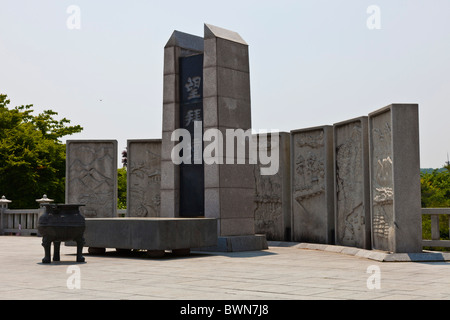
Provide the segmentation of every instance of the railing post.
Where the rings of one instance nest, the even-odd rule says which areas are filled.
[[[49,199],[45,193],[41,199],[36,199],[36,202],[38,202],[41,208],[44,204],[48,204],[54,202],[54,200],[53,199]]]
[[[51,203],[55,201],[53,199],[49,199],[45,193],[41,199],[36,199],[36,202],[38,202],[40,207],[40,211],[39,216],[43,213],[44,207],[43,209],[43,205]]]
[[[449,230],[448,228],[449,232],[449,238],[450,236],[450,215],[447,216],[449,221],[447,222],[449,222],[448,226]]]
[[[11,200],[6,199],[6,196],[5,198],[4,194],[0,200],[0,234],[2,235],[4,234],[3,229],[4,231],[4,214],[7,208],[8,208],[8,204],[12,202]]]
[[[45,193],[41,199],[36,199],[36,202],[38,202],[40,207],[40,211],[36,218],[34,220],[33,224],[36,229],[37,229],[37,227],[38,221],[40,217],[44,212],[45,209],[44,209],[43,205],[51,203],[55,201],[53,199],[49,199]],[[38,236],[40,236],[39,232],[38,231]]]
[[[439,221],[439,215],[431,215],[431,234],[432,240],[440,240],[440,236]]]

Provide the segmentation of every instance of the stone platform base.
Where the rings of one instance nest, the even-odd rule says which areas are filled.
[[[213,252],[240,252],[253,251],[268,250],[268,244],[265,235],[250,235],[246,236],[240,236],[218,237],[217,245],[209,247],[192,249],[196,251]]]
[[[269,242],[269,246],[293,247],[299,249],[314,250],[344,254],[381,262],[441,262],[450,261],[450,253],[442,252],[425,251],[421,253],[393,253],[375,250],[368,250],[351,247],[332,245],[315,244],[307,243]]]
[[[209,247],[217,245],[217,223],[216,219],[192,219],[170,218],[105,218],[101,219],[86,219],[85,242],[85,247],[89,247],[93,251],[109,248],[121,250],[145,250],[157,252],[168,250],[173,250],[177,251],[195,248]]]

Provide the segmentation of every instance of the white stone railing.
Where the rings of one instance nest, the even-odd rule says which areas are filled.
[[[4,195],[0,200],[0,235],[7,235],[11,234],[27,236],[34,235],[38,235],[38,220],[44,209],[42,207],[39,209],[8,209],[8,205],[13,201],[7,200]],[[42,199],[35,200],[41,205],[53,202],[53,199],[48,199],[45,194]],[[128,210],[118,210],[118,217],[125,217]]]
[[[39,216],[41,212],[41,209],[21,209],[23,210],[16,209],[14,210],[5,208],[1,208],[0,211],[1,216],[0,221],[0,234],[5,235],[5,234],[28,235],[38,235],[37,225]]]
[[[423,247],[443,247],[450,248],[450,240],[440,240],[441,236],[440,233],[439,224],[440,216],[445,215],[449,218],[449,228],[450,226],[450,208],[444,208],[428,209],[423,208],[422,211],[422,215],[431,215],[431,240],[423,240]]]
[[[0,235],[6,235],[11,234],[28,236],[31,235],[38,235],[38,221],[39,217],[42,212],[43,208],[37,209],[8,209],[8,205],[13,201],[7,199],[3,195],[0,200]],[[42,199],[38,199],[35,201],[41,205],[53,202],[53,200],[48,198],[45,194]]]
[[[39,217],[43,209],[5,209],[0,208],[0,235],[6,235],[11,234],[27,236],[34,235],[38,235],[37,225]],[[126,214],[126,210],[118,210],[118,216],[123,218]]]

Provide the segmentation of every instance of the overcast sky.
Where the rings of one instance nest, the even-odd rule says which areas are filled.
[[[127,1],[95,0],[0,0],[0,92],[11,98],[11,106],[33,104],[37,112],[50,109],[84,127],[84,132],[67,138],[72,139],[117,139],[121,150],[125,149],[127,139],[161,139],[162,123],[163,48],[175,29],[203,37],[203,24],[207,23],[238,32],[250,46],[252,114],[252,129],[274,129],[285,131],[335,123],[364,115],[393,103],[418,103],[420,109],[421,167],[443,167],[450,148],[450,0],[392,0],[386,1],[345,0],[285,0],[169,1],[131,0]],[[72,4],[79,8],[79,30],[73,11],[68,10]],[[374,5],[380,13],[369,9]]]

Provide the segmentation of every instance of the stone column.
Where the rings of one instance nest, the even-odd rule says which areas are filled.
[[[5,199],[7,198],[3,195],[0,200],[0,235],[3,235],[4,232],[3,231],[5,223],[4,220],[4,211],[8,209],[8,204],[12,203],[12,201],[7,199]]]
[[[254,164],[250,164],[250,141],[252,141],[251,122],[249,65],[248,46],[237,33],[209,25],[204,25],[205,36],[202,38],[175,31],[165,48],[163,130],[161,172],[161,217],[179,217],[181,212],[185,218],[200,211],[196,209],[202,206],[204,217],[217,219],[218,226],[219,244],[212,250],[231,251],[258,250],[267,248],[265,237],[255,236],[254,221]],[[202,158],[203,162],[199,164],[196,159],[198,149],[194,144],[194,164],[204,166],[194,168],[189,164],[175,165],[172,160],[172,151],[179,147],[180,141],[172,142],[171,137],[174,131],[181,128],[199,135],[213,131],[222,137],[224,143],[214,156],[210,153]],[[226,141],[227,131],[246,137],[248,144],[244,155],[237,155],[235,136]],[[203,142],[202,152],[210,147],[214,140],[201,139],[194,134],[194,142]],[[234,144],[233,155],[224,152],[227,143]],[[189,207],[192,203],[184,201],[195,196],[195,206]],[[198,62],[201,57],[203,65],[198,75]],[[211,164],[211,158],[217,156],[221,159]],[[199,119],[203,127],[199,127]]]
[[[369,158],[368,139],[368,117],[361,117],[334,124],[334,161],[335,183],[335,215],[336,245],[341,245],[371,250],[370,196]]]
[[[177,31],[174,31],[164,49],[164,79],[162,141],[161,166],[161,217],[179,217],[180,213],[179,207],[180,197],[180,167],[176,165],[172,162],[171,153],[177,142],[172,142],[171,137],[173,132],[180,127],[180,77],[179,58],[186,57],[195,54],[203,53],[204,42],[202,37],[192,35]]]
[[[372,248],[395,253],[417,253],[422,251],[420,164],[418,104],[394,104],[369,114],[369,137],[371,193],[372,239]]]
[[[291,131],[291,139],[292,209],[292,240],[298,242],[306,242],[322,244],[334,244],[334,183],[333,160],[333,130],[332,126],[322,126],[306,129]]]
[[[250,82],[248,45],[237,33],[210,25],[205,24],[204,67],[204,130],[217,129],[221,132],[224,138],[223,148],[232,141],[226,141],[226,129],[233,130],[239,129],[245,132],[251,128]],[[233,155],[222,154],[224,164],[205,165],[205,207],[206,217],[218,219],[218,236],[235,236],[254,235],[254,189],[253,166],[249,164],[249,151],[248,147],[243,159],[238,159],[236,151]],[[251,131],[248,131],[247,141],[251,140]],[[237,164],[239,160],[246,164]],[[204,148],[208,146],[207,141]]]
[[[161,140],[128,140],[127,145],[128,156],[127,177],[127,217],[160,217],[160,198],[161,176]]]

